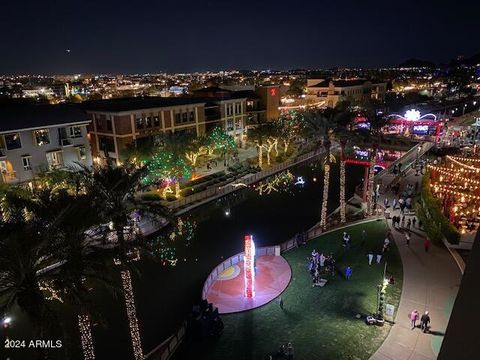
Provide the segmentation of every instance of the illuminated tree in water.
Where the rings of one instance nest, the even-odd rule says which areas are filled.
[[[180,246],[184,246],[188,247],[193,239],[196,226],[196,223],[187,218],[183,220],[181,218],[177,218],[173,228],[169,231],[155,237],[150,243],[150,251],[160,262],[164,266],[175,266],[178,261],[177,250]]]

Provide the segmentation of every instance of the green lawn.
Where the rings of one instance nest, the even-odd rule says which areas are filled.
[[[341,241],[343,230],[332,232],[311,241],[307,245],[284,254],[292,269],[292,280],[282,296],[284,300],[284,310],[280,309],[278,303],[274,301],[260,308],[242,313],[222,316],[226,328],[219,340],[207,342],[186,342],[174,357],[178,359],[263,359],[267,353],[276,351],[282,343],[293,342],[296,359],[368,359],[381,344],[387,335],[390,327],[387,323],[384,327],[366,326],[364,321],[356,318],[356,314],[368,314],[375,311],[376,303],[376,286],[382,279],[384,264],[368,266],[366,253],[369,249],[376,250],[381,248],[387,230],[384,221],[376,221],[361,225],[355,225],[346,230],[352,235],[352,248],[346,251],[342,246]],[[311,278],[306,267],[306,258],[314,248],[325,254],[333,253],[337,261],[337,266],[342,273],[345,267],[349,265],[354,269],[351,281],[346,281],[341,273],[337,273],[324,288],[311,288]],[[395,284],[387,287],[386,302],[398,306],[402,283],[402,266],[398,251],[394,245],[386,257],[388,263],[387,274],[392,274],[396,280]],[[361,245],[361,233],[364,228],[367,233],[367,242]]]

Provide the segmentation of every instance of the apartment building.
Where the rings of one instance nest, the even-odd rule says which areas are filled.
[[[140,139],[167,133],[189,132],[201,137],[218,125],[236,139],[240,145],[244,138],[246,99],[242,98],[229,99],[215,98],[176,98],[148,97],[146,98],[125,98],[88,102],[83,105],[91,120],[89,131],[92,152],[95,162],[101,163],[107,160],[118,162],[123,158],[123,151],[129,144]]]
[[[349,99],[353,101],[362,101],[369,98],[381,100],[385,98],[387,83],[375,82],[363,79],[341,80],[307,79],[307,93],[306,97],[311,100],[318,101],[325,101],[325,106],[334,107],[340,101]]]
[[[257,124],[277,119],[280,114],[279,110],[280,102],[280,90],[278,85],[262,86],[247,86],[240,86],[210,87],[194,90],[192,96],[197,97],[222,99],[226,102],[226,99],[246,99],[246,126],[254,126]]]
[[[15,183],[29,181],[39,172],[60,168],[74,169],[79,164],[91,165],[92,161],[87,131],[88,120],[85,112],[73,105],[19,105],[0,106],[0,181],[8,183]]]

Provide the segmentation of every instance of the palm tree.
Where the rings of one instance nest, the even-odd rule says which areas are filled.
[[[99,221],[111,222],[113,231],[116,236],[119,260],[115,263],[120,265],[120,274],[124,291],[125,301],[135,359],[138,360],[143,359],[143,353],[136,311],[135,302],[127,252],[126,237],[132,243],[141,240],[141,235],[134,228],[134,224],[131,215],[134,210],[149,214],[168,217],[170,212],[161,205],[150,205],[147,209],[143,203],[137,201],[134,195],[141,185],[141,181],[145,174],[145,167],[139,168],[127,165],[115,167],[108,165],[94,168],[92,173],[87,167],[82,170],[82,175],[87,194],[91,197],[94,208],[98,209]],[[110,235],[107,229],[106,236]]]
[[[336,112],[334,116],[334,127],[333,131],[336,139],[338,139],[341,147],[340,170],[340,223],[346,223],[346,192],[345,185],[346,187],[345,151],[347,144],[352,138],[354,134],[351,132],[351,127],[353,119],[353,114],[350,109],[350,103],[345,101],[339,102],[335,108]]]
[[[88,292],[85,282],[90,279],[104,279],[104,263],[100,261],[91,262],[96,253],[85,241],[85,231],[91,224],[93,211],[89,206],[90,201],[84,197],[77,198],[62,191],[58,192],[51,189],[45,188],[36,192],[31,198],[20,197],[15,204],[23,207],[23,217],[3,217],[1,223],[1,233],[6,235],[0,241],[0,312],[7,312],[17,306],[27,314],[38,336],[43,337],[54,331],[49,325],[58,323],[50,300],[57,300],[66,304],[85,307],[85,299]],[[85,359],[94,359],[93,343],[88,352],[84,349]],[[90,327],[83,323],[80,327],[82,339]],[[84,316],[90,316],[84,309]]]
[[[388,121],[383,115],[378,112],[379,103],[373,100],[371,100],[366,102],[362,105],[363,111],[368,120],[370,127],[369,131],[364,131],[360,133],[371,146],[372,150],[370,154],[370,162],[368,179],[367,210],[367,215],[372,215],[374,207],[374,177],[375,163],[378,146],[382,141],[383,134],[382,130],[385,125],[387,125]]]
[[[330,153],[331,147],[331,137],[333,130],[335,111],[332,109],[324,109],[326,110],[312,112],[306,117],[307,125],[314,138],[319,138],[324,140],[320,141],[316,141],[318,145],[322,144],[325,150],[325,154],[323,162],[324,173],[322,202],[321,207],[321,214],[320,225],[324,230],[327,225],[327,217],[329,185],[330,169],[330,165],[336,161],[334,155]]]

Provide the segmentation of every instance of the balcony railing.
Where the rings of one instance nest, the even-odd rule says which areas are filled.
[[[60,138],[59,140],[60,144],[59,145],[63,147],[73,146],[74,145],[73,140],[74,139],[68,138]]]

